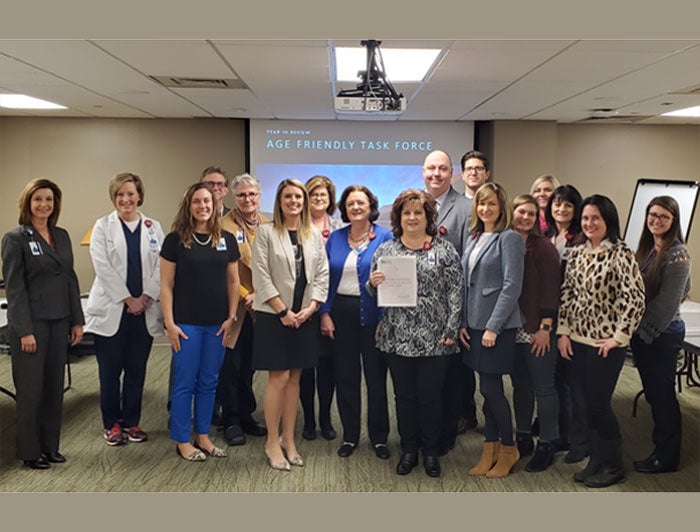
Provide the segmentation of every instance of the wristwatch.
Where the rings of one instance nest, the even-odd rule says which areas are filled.
[[[551,325],[547,324],[541,324],[540,326],[540,330],[543,330],[548,332],[551,331]]]
[[[286,307],[283,307],[285,308],[281,311],[277,313],[277,315],[279,318],[283,318],[288,312],[290,310]]]

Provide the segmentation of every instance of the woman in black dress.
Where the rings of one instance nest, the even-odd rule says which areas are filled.
[[[302,183],[293,179],[286,179],[279,184],[275,198],[272,224],[260,224],[252,251],[252,277],[256,295],[253,307],[256,313],[253,359],[254,370],[268,370],[269,376],[264,399],[264,413],[268,433],[265,451],[272,469],[290,471],[290,464],[303,467],[304,461],[296,449],[294,431],[299,399],[299,382],[302,369],[315,367],[318,362],[318,308],[326,300],[328,289],[328,264],[321,233],[311,225],[307,190]],[[280,437],[280,420],[282,425],[282,433]]]

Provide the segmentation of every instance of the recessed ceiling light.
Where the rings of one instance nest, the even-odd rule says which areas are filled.
[[[441,49],[401,49],[383,48],[381,52],[386,77],[393,83],[398,82],[419,82],[423,80],[440,53]],[[367,50],[363,47],[339,47],[335,49],[336,59],[336,81],[361,81],[357,71],[365,71],[367,67]]]
[[[44,100],[20,94],[0,94],[0,107],[12,109],[67,109],[67,107]]]
[[[700,118],[700,106],[691,107],[674,111],[664,113],[660,116],[684,117],[689,117]]]

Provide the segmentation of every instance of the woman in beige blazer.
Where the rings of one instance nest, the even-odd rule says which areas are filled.
[[[252,249],[252,278],[256,296],[252,305],[256,315],[253,355],[253,368],[270,372],[264,399],[264,411],[268,434],[265,451],[272,469],[290,470],[290,464],[303,466],[303,460],[297,451],[294,440],[294,430],[299,398],[299,382],[302,369],[316,367],[318,360],[318,308],[326,300],[328,289],[328,264],[321,233],[311,225],[308,194],[302,183],[293,179],[285,179],[278,187],[274,203],[273,223],[260,225]],[[278,435],[281,420],[282,436]]]

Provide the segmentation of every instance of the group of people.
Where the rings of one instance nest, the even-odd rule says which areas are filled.
[[[300,400],[303,411],[302,439],[317,438],[316,394],[321,437],[331,441],[338,436],[330,418],[334,393],[343,432],[337,455],[350,458],[360,441],[362,400],[367,402],[367,433],[377,458],[390,459],[387,375],[392,377],[401,454],[395,472],[409,475],[421,459],[427,476],[441,476],[440,457],[453,450],[457,435],[477,426],[475,387],[483,397],[484,437],[481,455],[468,474],[490,478],[506,477],[521,458],[533,454],[524,469],[533,473],[547,470],[557,452],[566,451],[565,462],[589,461],[573,478],[589,487],[603,487],[624,481],[620,428],[610,403],[630,344],[654,418],[653,452],[633,465],[641,473],[676,471],[680,462],[681,418],[674,386],[675,360],[685,332],[678,308],[689,292],[690,258],[681,233],[678,204],[668,196],[654,198],[647,207],[645,226],[635,255],[621,239],[618,213],[611,199],[597,194],[584,199],[576,189],[548,175],[536,179],[530,192],[510,200],[504,188],[491,180],[488,156],[470,150],[460,159],[465,195],[452,188],[453,166],[449,154],[437,149],[426,156],[422,169],[425,188],[402,191],[390,207],[391,231],[377,224],[380,202],[366,185],[348,185],[337,200],[334,183],[325,176],[282,180],[276,191],[271,222],[260,211],[261,183],[251,174],[238,175],[230,182],[221,168],[211,167],[185,192],[168,235],[158,222],[140,211],[146,190],[139,176],[126,172],[111,179],[108,192],[116,210],[96,222],[89,242],[95,277],[83,315],[68,234],[56,226],[61,202],[61,190],[49,180],[30,181],[20,199],[19,226],[3,237],[2,252],[18,418],[18,458],[35,470],[66,460],[58,448],[66,346],[80,342],[84,330],[95,334],[104,440],[110,445],[145,441],[148,436],[140,427],[141,405],[148,358],[154,337],[165,329],[173,351],[169,394],[170,434],[179,456],[190,462],[228,455],[208,437],[217,408],[227,444],[244,445],[246,435],[265,436],[265,453],[271,468],[286,471],[305,464],[295,442],[295,424]],[[389,273],[384,266],[396,257],[408,257],[416,271],[415,305],[379,306],[377,297]],[[252,385],[254,371],[267,371],[262,424],[251,417],[257,406]],[[222,203],[230,187],[235,201],[231,211]],[[514,393],[507,397],[503,376],[509,375]]]

